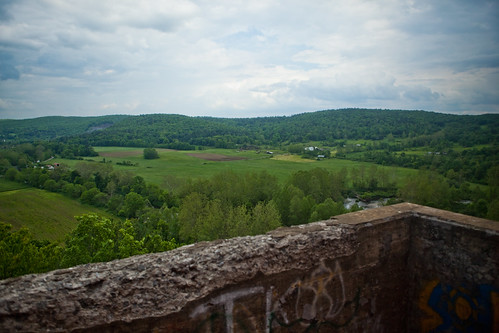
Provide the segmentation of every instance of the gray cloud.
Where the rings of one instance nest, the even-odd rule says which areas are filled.
[[[2,103],[0,118],[12,115],[21,118],[51,114],[170,113],[223,116],[279,115],[327,108],[356,107],[425,109],[448,112],[499,112],[497,87],[499,83],[499,8],[498,1],[377,1],[355,0],[347,2],[302,1],[292,0],[283,4],[276,0],[257,0],[249,2],[202,1],[110,1],[106,0],[60,1],[4,1],[0,3],[0,99]]]
[[[331,103],[345,102],[350,103],[358,102],[363,103],[370,100],[386,100],[397,99],[399,94],[397,87],[394,86],[394,81],[389,79],[387,80],[380,80],[376,82],[362,82],[362,78],[349,82],[346,78],[344,83],[342,78],[336,81],[331,81],[326,79],[318,80],[312,80],[299,83],[291,93],[310,98],[314,98]]]
[[[15,2],[15,0],[3,0],[1,1],[0,2],[0,21],[9,20],[13,17],[12,16],[10,12],[10,8],[11,4]]]
[[[20,78],[20,74],[19,72],[15,67],[15,62],[13,56],[10,54],[3,52],[0,51],[0,80],[5,80],[12,79],[16,80]]]
[[[457,71],[460,72],[481,68],[495,68],[495,69],[499,68],[499,52],[494,54],[479,54],[475,56],[472,56],[466,59],[462,59],[451,62],[447,64]]]
[[[440,94],[437,92],[432,91],[430,88],[421,86],[415,86],[407,88],[403,93],[403,96],[413,101],[426,101],[424,102],[434,101],[438,100],[440,98]]]

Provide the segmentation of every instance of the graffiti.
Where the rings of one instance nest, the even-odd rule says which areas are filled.
[[[217,319],[223,319],[225,322],[225,326],[228,332],[234,332],[234,319],[235,301],[243,297],[249,297],[247,296],[265,292],[263,287],[251,287],[231,292],[225,293],[217,297],[213,298],[207,303],[200,305],[193,310],[190,316],[191,318],[195,318],[199,316],[210,312],[209,310],[214,306],[221,306],[224,308],[224,312],[212,312],[201,324],[199,328],[207,326],[208,322],[212,332],[216,331],[215,327]],[[249,331],[249,327],[255,327],[254,322],[249,325],[243,321],[238,320],[237,323],[239,327],[243,328],[243,331]],[[237,304],[238,312],[249,312],[247,308],[240,304]],[[251,313],[247,313],[246,318],[253,319]],[[200,331],[199,329],[195,331]]]
[[[421,293],[419,300],[419,307],[425,314],[421,323],[422,332],[464,332],[468,333],[477,332],[499,332],[499,290],[491,285],[479,285],[472,291],[461,286],[455,287],[441,283],[437,279],[428,283]]]
[[[312,318],[308,319],[300,317],[291,321],[281,321],[276,313],[272,312],[269,318],[269,326],[268,332],[272,332],[277,323],[277,326],[292,329],[293,332],[297,331],[297,328],[301,326],[303,332],[317,331],[323,327],[332,329],[344,327],[350,324],[357,313],[359,309],[360,289],[359,287],[353,300],[345,302],[345,306],[353,308],[349,315],[344,321],[340,322],[341,321],[336,322],[332,320]]]
[[[313,319],[320,315],[321,319],[334,319],[343,307],[346,301],[344,282],[339,265],[336,261],[335,272],[325,266],[323,261],[319,267],[312,272],[311,276],[303,281],[296,284],[298,288],[298,295],[295,307],[295,313],[305,319]],[[328,284],[332,284],[335,277],[339,280],[338,285],[332,288],[332,291],[337,290],[338,295],[332,296],[326,288]],[[306,293],[311,293],[313,303],[309,304],[301,300],[306,298]]]
[[[339,263],[335,262],[334,269],[328,268],[323,260],[320,265],[305,278],[296,280],[289,287],[281,296],[273,285],[267,289],[260,286],[240,289],[224,293],[196,307],[190,314],[190,318],[199,322],[196,332],[214,332],[223,331],[230,332],[241,331],[246,332],[261,331],[272,332],[275,327],[282,327],[291,329],[295,331],[310,331],[325,327],[339,328],[348,325],[357,313],[359,308],[360,288],[352,300],[347,300],[343,277]]]
[[[276,322],[279,326],[289,327],[302,326],[308,330],[313,327],[327,326],[338,327],[344,326],[351,320],[358,310],[360,291],[358,291],[353,301],[347,302],[345,292],[345,287],[340,265],[336,261],[334,271],[327,267],[323,261],[320,266],[315,270],[305,279],[295,281],[279,299],[276,303],[270,316],[269,325],[271,329]],[[349,305],[353,305],[353,311],[350,311],[350,316],[342,323],[333,321],[339,314],[345,312]],[[294,311],[291,311],[289,305],[294,303]]]

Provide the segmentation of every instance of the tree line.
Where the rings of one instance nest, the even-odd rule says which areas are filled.
[[[378,145],[384,148],[373,148],[374,145],[368,144],[367,146],[346,148],[341,149],[335,156],[339,158],[375,163],[380,165],[432,170],[442,175],[457,179],[461,182],[465,181],[487,185],[489,179],[488,174],[488,170],[499,164],[499,146],[488,146],[458,150],[453,150],[451,145],[436,147],[429,146],[427,151],[422,154],[405,153],[410,148],[400,144],[394,145]]]
[[[81,157],[87,157],[98,156],[98,154],[91,146],[75,143],[62,143],[54,141],[38,141],[33,143],[29,142],[15,145],[11,144],[0,147],[0,174],[4,174],[8,169],[13,167],[18,170],[24,169],[41,163],[40,166],[46,165],[45,161],[48,161],[55,156],[68,159],[84,159]]]

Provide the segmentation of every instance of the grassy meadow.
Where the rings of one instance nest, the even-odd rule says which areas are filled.
[[[113,147],[94,147],[100,156],[84,159],[96,162],[102,161],[111,162],[115,170],[125,170],[141,176],[148,182],[154,183],[168,189],[174,188],[176,183],[188,178],[210,177],[225,170],[230,170],[237,173],[259,172],[265,171],[277,177],[282,183],[292,174],[300,170],[309,170],[320,167],[332,171],[348,170],[364,166],[368,168],[374,165],[379,168],[385,169],[393,178],[398,185],[402,184],[408,176],[416,175],[417,170],[397,167],[381,166],[370,163],[331,158],[322,160],[316,160],[304,159],[299,156],[274,151],[273,157],[264,151],[240,151],[233,149],[210,149],[198,151],[178,151],[163,149],[157,149],[160,159],[147,160],[143,158],[143,149],[137,148]],[[72,167],[80,161],[62,159],[53,159],[53,162],[63,163]],[[127,160],[136,166],[116,165]]]
[[[94,147],[95,151],[100,155],[83,160],[92,163],[109,162],[115,170],[129,171],[133,174],[141,176],[149,183],[154,183],[167,190],[173,190],[184,183],[186,179],[201,178],[208,178],[227,170],[242,174],[265,171],[274,176],[283,184],[296,171],[322,168],[336,172],[345,169],[349,172],[353,169],[374,167],[385,170],[398,187],[404,186],[405,181],[417,176],[418,170],[400,167],[382,166],[371,163],[334,158],[319,160],[307,159],[278,150],[273,150],[274,154],[269,154],[265,151],[226,149],[211,149],[191,151],[180,151],[164,149],[157,149],[160,158],[146,160],[143,156],[143,148],[129,147]],[[12,224],[14,228],[27,227],[31,230],[37,239],[62,240],[66,234],[75,228],[77,220],[73,217],[87,213],[94,213],[111,218],[115,218],[107,212],[91,206],[81,204],[79,200],[73,200],[63,195],[34,188],[0,178],[0,221]],[[82,160],[55,158],[49,162],[65,164],[72,168]],[[412,153],[427,154],[426,150],[421,149]]]
[[[75,216],[92,213],[112,218],[110,214],[103,210],[90,206],[81,204],[79,201],[71,199],[61,194],[49,192],[31,187],[27,188],[18,183],[8,181],[0,177],[0,222],[11,224],[15,230],[24,227],[28,227],[37,240],[45,240],[61,241],[71,231],[76,227],[77,222]]]
[[[10,191],[22,189],[29,188],[30,186],[16,182],[12,181],[8,181],[3,178],[0,178],[0,193]]]
[[[178,151],[163,149],[157,149],[160,159],[147,160],[143,158],[143,149],[139,148],[109,147],[96,147],[95,149],[101,156],[84,159],[88,162],[98,163],[104,160],[110,162],[115,170],[124,170],[143,177],[148,182],[157,184],[168,190],[172,190],[189,178],[210,177],[223,171],[228,170],[238,173],[258,172],[265,171],[277,177],[279,181],[284,182],[294,173],[300,170],[308,170],[319,167],[334,171],[339,171],[344,168],[348,170],[362,166],[369,167],[375,164],[338,159],[328,159],[319,161],[302,158],[296,155],[276,152],[272,156],[264,151],[259,153],[255,151],[240,151],[232,149],[211,149],[196,151]],[[117,218],[103,210],[84,204],[60,194],[34,188],[0,178],[0,221],[12,224],[15,230],[24,227],[29,228],[38,240],[44,239],[60,241],[76,226],[76,216],[88,213],[93,213],[112,218]],[[381,168],[386,168],[399,184],[407,176],[418,172],[410,169],[377,166]],[[74,167],[81,160],[74,160],[55,158],[50,163],[61,163]],[[127,161],[136,166],[127,166],[115,164]]]

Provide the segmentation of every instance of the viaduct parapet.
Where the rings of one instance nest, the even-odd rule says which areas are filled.
[[[316,332],[499,332],[499,223],[413,204],[406,203],[342,215],[325,221],[275,230],[264,235],[198,243],[162,253],[143,255],[105,263],[89,264],[42,274],[24,276],[0,281],[0,331],[13,332]]]

